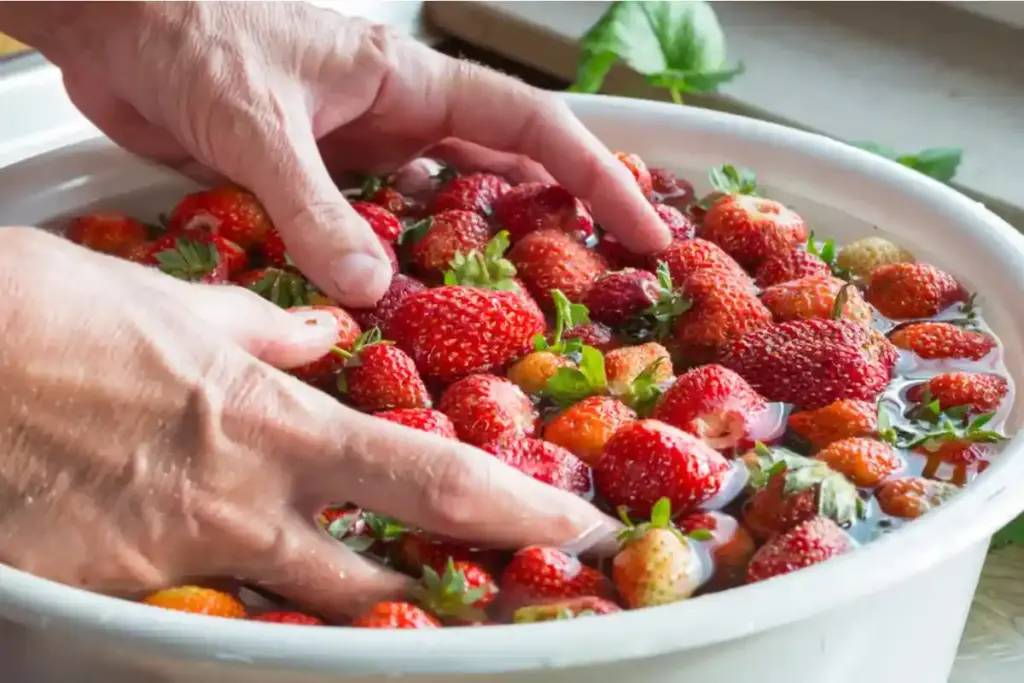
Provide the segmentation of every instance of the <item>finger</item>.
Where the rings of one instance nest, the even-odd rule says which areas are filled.
[[[539,162],[570,192],[590,202],[596,219],[630,249],[642,253],[650,253],[667,247],[671,238],[670,233],[641,192],[629,171],[572,113],[564,101],[557,96],[475,64],[437,55],[437,67],[430,72],[438,82],[427,92],[443,100],[427,110],[438,110],[445,136],[469,141],[491,149],[523,154]]]
[[[265,559],[263,565],[246,568],[247,577],[257,585],[331,620],[339,620],[347,616],[357,616],[379,601],[405,599],[412,579],[360,556],[308,522],[296,519],[294,523],[286,526],[284,538],[271,557]]]
[[[307,117],[301,113],[286,113],[285,125],[281,126],[276,118],[270,126],[263,122],[239,124],[247,134],[237,137],[249,147],[244,155],[227,157],[233,161],[221,170],[257,195],[281,234],[290,255],[299,269],[327,294],[339,302],[357,307],[370,307],[384,294],[392,278],[392,266],[379,240],[366,222],[352,209],[332,179],[321,158]]]
[[[508,466],[483,451],[455,441],[340,408],[348,414],[330,426],[320,425],[318,448],[298,486],[310,510],[336,500],[348,500],[369,509],[415,524],[435,534],[510,548],[534,544],[559,545],[578,544],[583,540],[604,545],[619,525],[583,499],[537,481]]]
[[[424,153],[427,156],[442,160],[462,171],[483,171],[505,176],[517,183],[533,182],[554,183],[555,179],[537,162],[522,155],[495,151],[463,140],[449,139],[431,148]]]

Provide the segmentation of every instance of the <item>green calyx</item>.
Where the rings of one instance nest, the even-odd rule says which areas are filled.
[[[997,431],[986,428],[996,414],[992,413],[977,416],[968,420],[969,407],[959,406],[940,413],[932,428],[922,432],[904,444],[904,448],[915,448],[930,452],[938,451],[943,445],[953,442],[970,443],[1000,443],[1008,438]]]
[[[642,417],[646,417],[650,415],[662,394],[663,390],[657,379],[658,370],[664,363],[668,362],[668,358],[660,357],[655,360],[642,371],[630,384],[626,392],[618,398]]]
[[[248,286],[250,290],[279,307],[286,309],[294,307],[309,305],[312,298],[326,298],[308,280],[298,273],[277,268],[266,268],[263,277]]]
[[[966,302],[961,303],[959,307],[959,317],[946,321],[951,324],[969,331],[980,331],[981,329],[977,299],[977,293],[972,293]]]
[[[731,164],[725,164],[717,167],[712,167],[708,172],[708,179],[712,187],[718,192],[729,195],[757,195],[757,180],[755,172],[749,169],[736,167]]]
[[[355,341],[351,350],[345,350],[335,346],[331,347],[330,352],[344,360],[344,369],[361,366],[360,352],[370,347],[380,345],[391,345],[395,342],[383,339],[381,331],[375,326],[360,335]],[[348,389],[347,379],[343,371],[337,374],[336,383],[338,391],[342,393],[347,393]]]
[[[361,534],[352,535],[360,522],[365,522],[365,514],[357,510],[353,510],[338,517],[329,523],[326,529],[327,533],[354,552],[363,553],[370,549],[375,540],[372,536]]]
[[[420,241],[430,230],[433,226],[433,217],[428,217],[405,226],[396,243],[400,246],[408,246],[413,245]]]
[[[831,312],[831,319],[836,320],[842,320],[846,304],[849,302],[850,290],[853,286],[852,284],[846,284],[840,288],[836,295]]]
[[[824,241],[819,244],[815,237],[814,233],[812,230],[805,246],[807,252],[817,257],[827,265],[828,265],[833,275],[840,278],[848,281],[853,278],[852,272],[837,265],[836,260],[838,255],[835,240],[830,238]]]
[[[424,565],[421,582],[411,589],[412,597],[425,609],[440,618],[454,618],[466,621],[483,621],[486,617],[485,612],[473,605],[488,595],[489,587],[470,588],[463,572],[455,567],[454,559],[449,557],[443,574],[439,575],[433,568]]]
[[[681,293],[675,290],[668,265],[664,262],[659,262],[656,271],[659,287],[659,299],[642,312],[639,317],[641,322],[651,329],[655,338],[664,339],[671,335],[674,322],[677,318],[692,307],[692,302]]]
[[[490,240],[483,251],[473,250],[465,254],[459,253],[449,263],[450,269],[444,273],[444,284],[474,287],[503,291],[519,291],[519,287],[515,280],[516,270],[514,265],[503,257],[510,244],[507,231],[501,231]]]
[[[543,396],[549,398],[561,407],[566,408],[591,396],[603,394],[607,392],[607,379],[603,355],[598,349],[581,344],[579,353],[580,357],[578,367],[560,367],[548,380],[542,392]]]
[[[383,542],[391,542],[398,539],[409,531],[409,528],[396,519],[375,513],[363,512],[363,520],[371,535],[375,540]]]
[[[367,174],[362,177],[360,188],[359,200],[369,201],[382,189],[387,186],[385,179],[379,175]]]
[[[649,521],[637,524],[632,521],[625,506],[617,507],[617,513],[624,526],[618,533],[616,537],[622,548],[642,539],[651,530],[665,530],[671,532],[684,542],[688,539],[697,540],[707,540],[710,536],[710,532],[706,530],[698,530],[690,534],[683,534],[673,522],[672,517],[671,502],[669,498],[663,496],[652,507]]]
[[[155,255],[160,271],[182,280],[191,281],[196,281],[212,272],[220,263],[220,255],[215,246],[212,242],[203,242],[182,237],[178,237],[175,242],[174,248],[161,251]]]
[[[589,312],[585,305],[570,302],[561,290],[553,289],[551,295],[555,309],[555,317],[554,334],[550,344],[542,333],[537,334],[533,340],[533,346],[535,351],[549,351],[560,355],[571,356],[578,356],[582,351],[583,343],[578,339],[564,340],[563,336],[566,331],[578,325],[590,323]]]

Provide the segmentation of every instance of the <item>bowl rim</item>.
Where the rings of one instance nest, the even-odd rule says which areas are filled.
[[[188,660],[217,660],[293,670],[374,674],[494,673],[594,665],[699,648],[736,639],[813,616],[893,586],[983,542],[1024,507],[1024,433],[1018,432],[1006,446],[1004,457],[943,508],[854,552],[796,573],[671,605],[565,622],[478,628],[411,631],[317,628],[218,619],[162,610],[61,585],[0,564],[0,611],[14,614],[21,623],[76,633],[76,640],[117,639],[127,647]],[[926,207],[963,231],[973,230],[987,256],[999,263],[1018,290],[1024,292],[1024,238],[1012,227],[978,203],[929,178],[864,151],[822,136],[740,116],[664,103],[604,96],[569,94],[564,98],[583,120],[606,118],[714,137],[740,139],[773,146],[811,179],[820,173],[895,192],[916,207]],[[112,150],[112,142],[99,138],[0,169],[0,185],[38,175],[56,155],[75,149]],[[128,167],[145,163],[119,152]],[[831,189],[849,196],[853,189]]]

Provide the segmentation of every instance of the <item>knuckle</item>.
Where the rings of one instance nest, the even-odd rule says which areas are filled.
[[[456,529],[479,524],[479,511],[473,503],[483,495],[485,496],[489,486],[489,469],[484,461],[477,463],[458,452],[453,452],[434,468],[434,472],[423,491],[425,513],[433,520],[438,529]]]

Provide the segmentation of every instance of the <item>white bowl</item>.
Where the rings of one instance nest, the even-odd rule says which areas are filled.
[[[777,579],[668,606],[561,623],[405,632],[291,627],[214,619],[158,610],[61,586],[0,566],[0,615],[25,625],[19,651],[46,655],[33,674],[67,682],[73,674],[88,680],[127,671],[124,681],[204,681],[369,683],[400,676],[408,683],[463,682],[518,682],[536,679],[566,682],[626,680],[752,683],[944,683],[948,676],[991,534],[1024,507],[1024,448],[1018,434],[998,460],[961,495],[936,512],[847,556]],[[1024,335],[1016,322],[1024,318],[1024,243],[1019,234],[982,206],[921,175],[829,139],[762,122],[666,104],[592,96],[572,96],[567,99],[588,126],[612,148],[637,152],[651,164],[671,167],[698,181],[710,165],[729,162],[755,169],[771,193],[796,207],[819,233],[848,241],[880,227],[926,259],[952,271],[979,294],[985,315],[1002,340],[1007,368],[1018,381],[1024,376]],[[52,153],[0,171],[0,224],[43,224],[87,206],[120,207],[147,217],[170,206],[190,184],[96,140]],[[1022,424],[1020,401],[1007,415],[1014,432]]]

